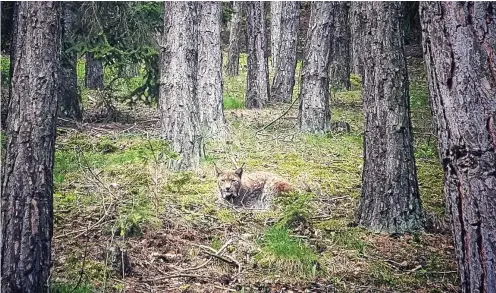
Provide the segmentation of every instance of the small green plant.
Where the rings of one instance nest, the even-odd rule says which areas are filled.
[[[277,268],[281,268],[280,274],[292,276],[315,277],[318,264],[317,254],[312,249],[301,240],[289,234],[289,229],[275,226],[267,231],[260,242],[261,250],[255,257],[255,258],[260,265],[264,267]]]
[[[50,285],[51,289],[50,291],[54,293],[90,293],[94,292],[94,290],[91,285],[85,284],[77,284],[69,283],[55,282]]]
[[[294,227],[300,224],[306,225],[308,223],[309,219],[312,209],[310,202],[314,194],[308,193],[290,193],[280,199],[280,202],[283,206],[283,212],[282,216],[277,223],[278,227],[287,227],[289,228]]]
[[[240,109],[245,108],[245,104],[243,100],[235,97],[229,96],[225,96],[224,99],[224,104],[223,102],[224,108],[225,110],[232,109]]]

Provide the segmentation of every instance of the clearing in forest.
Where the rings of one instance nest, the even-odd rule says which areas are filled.
[[[279,292],[284,289],[314,292],[456,292],[458,287],[454,253],[450,234],[442,225],[444,221],[443,174],[435,149],[435,138],[431,134],[429,109],[427,103],[427,89],[419,61],[410,60],[412,121],[414,125],[415,150],[422,201],[434,229],[430,232],[404,236],[392,236],[373,234],[351,224],[360,193],[363,144],[362,137],[363,121],[359,82],[353,78],[353,91],[333,93],[331,101],[332,120],[350,123],[351,132],[328,135],[308,135],[299,133],[296,126],[297,105],[269,127],[264,127],[287,110],[288,104],[272,106],[261,110],[245,110],[244,106],[246,55],[241,60],[239,77],[224,78],[224,109],[231,135],[227,142],[206,142],[206,155],[197,171],[173,173],[167,170],[168,160],[174,155],[160,138],[157,126],[158,117],[154,109],[118,106],[117,122],[97,123],[91,120],[91,100],[85,101],[88,108],[86,122],[76,125],[69,124],[58,127],[55,164],[53,268],[51,279],[55,292],[121,291],[133,292]],[[245,163],[245,172],[270,171],[287,179],[300,190],[277,199],[272,210],[264,212],[235,211],[218,203],[216,177],[213,163],[222,168],[234,168],[233,159],[239,164]],[[95,92],[84,92],[86,98],[95,96]],[[130,270],[121,261],[129,258]],[[114,254],[119,250],[125,254]]]

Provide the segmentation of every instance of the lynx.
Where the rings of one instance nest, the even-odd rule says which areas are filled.
[[[288,182],[274,174],[267,172],[258,172],[243,174],[243,166],[233,171],[223,171],[215,166],[218,181],[219,191],[219,199],[232,205],[232,207],[259,210],[265,210],[269,208],[273,198],[281,193],[290,191],[291,187]]]

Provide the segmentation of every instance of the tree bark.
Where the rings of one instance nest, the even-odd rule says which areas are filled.
[[[273,70],[275,70],[278,60],[279,53],[281,41],[282,32],[281,30],[283,2],[281,1],[271,1],[270,4],[270,25],[271,51],[270,49],[271,57],[271,66]]]
[[[230,35],[228,52],[227,69],[227,76],[237,76],[239,73],[239,63],[241,35],[241,24],[244,7],[244,2],[238,1],[233,1],[233,13],[231,21],[229,26],[230,28]]]
[[[270,102],[291,102],[295,80],[295,72],[297,61],[296,55],[297,47],[297,37],[299,21],[299,2],[293,1],[288,1],[286,2],[281,2],[281,10],[282,14],[280,28],[280,39],[279,52],[277,52],[277,63],[275,66],[275,73],[271,89]],[[275,35],[273,31],[271,35]]]
[[[409,92],[407,71],[402,32],[400,21],[402,7],[400,2],[366,2],[366,11],[364,49],[363,56],[367,58],[364,63],[364,78],[362,96],[365,119],[364,150],[364,167],[362,175],[362,193],[356,216],[356,223],[376,232],[402,233],[422,230],[424,223],[423,211],[419,194],[412,140],[412,135],[409,106]]]
[[[87,89],[104,89],[104,71],[102,63],[98,60],[94,58],[92,53],[87,53],[86,56],[85,85]]]
[[[198,47],[198,32],[195,21],[197,17],[197,4],[193,2],[165,2],[164,19],[164,46],[161,56],[161,69],[159,100],[163,133],[164,138],[171,142],[172,149],[179,154],[180,158],[172,162],[170,167],[174,170],[185,170],[197,168],[203,151],[200,123],[199,105],[197,93]]]
[[[269,95],[269,84],[268,61],[266,53],[267,47],[265,32],[264,7],[264,3],[260,1],[247,2],[247,27],[248,45],[247,76],[246,99],[246,108],[250,109],[255,108],[262,108],[267,104]]]
[[[310,19],[306,45],[301,72],[300,97],[299,114],[299,127],[301,131],[315,133],[324,133],[330,131],[329,87],[329,72],[332,23],[331,25],[332,2],[312,2]]]
[[[496,6],[490,2],[421,2],[420,7],[424,56],[428,77],[432,111],[437,125],[439,155],[445,171],[444,189],[447,206],[447,211],[450,215],[461,283],[462,292],[496,292],[496,153]]]
[[[7,137],[5,157],[2,168],[2,202],[1,265],[2,275],[1,286],[2,292],[47,292],[51,263],[51,241],[53,230],[53,167],[55,144],[57,104],[61,50],[60,2],[38,2],[18,2],[18,31],[15,49],[17,58],[14,66],[12,80],[12,93],[7,124]]]
[[[364,31],[364,22],[365,12],[364,8],[366,3],[364,2],[351,1],[349,15],[350,20],[351,36],[351,67],[350,69],[351,73],[363,76],[363,66],[364,66],[362,54],[364,48],[363,43],[363,39],[365,38]]]
[[[336,90],[350,90],[351,85],[350,82],[350,43],[351,33],[348,18],[349,7],[350,3],[342,1],[340,2],[333,2],[332,18],[333,28],[334,28],[332,34],[333,38],[331,52],[330,75],[330,79],[331,87]]]
[[[199,20],[199,32],[198,73],[198,97],[200,108],[200,122],[204,139],[224,139],[227,134],[227,129],[223,109],[222,61],[221,44],[221,6],[220,2],[198,2],[199,10],[198,16]]]
[[[62,6],[63,11],[62,22],[62,51],[60,84],[60,90],[58,106],[58,113],[60,117],[68,118],[78,120],[82,120],[82,114],[80,106],[80,97],[78,89],[77,70],[77,53],[70,50],[74,43],[74,34],[75,8],[73,2],[64,2]]]

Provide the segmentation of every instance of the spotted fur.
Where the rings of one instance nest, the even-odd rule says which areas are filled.
[[[218,185],[219,187],[219,199],[232,205],[239,208],[262,210],[268,209],[274,197],[284,192],[289,192],[292,187],[288,182],[274,174],[267,172],[257,172],[244,174],[242,167],[235,170],[223,171],[216,167]]]

